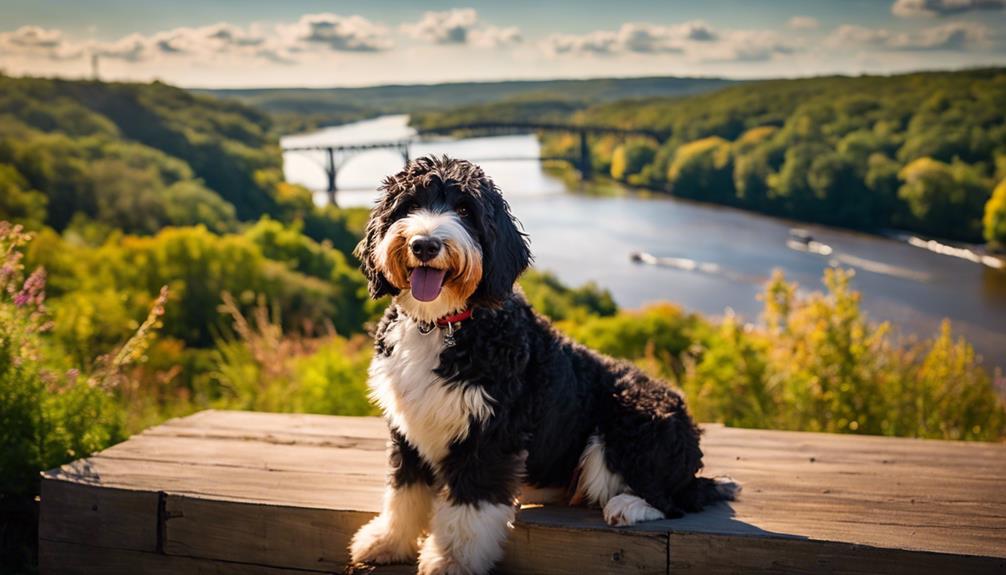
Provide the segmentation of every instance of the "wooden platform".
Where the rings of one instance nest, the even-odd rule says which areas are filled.
[[[679,519],[630,528],[608,528],[597,510],[531,506],[520,511],[501,572],[510,573],[930,573],[1006,573],[1006,446],[999,445],[747,430],[707,426],[704,442],[708,474],[730,474],[744,485],[742,500]],[[384,478],[385,426],[379,419],[207,411],[156,427],[99,454],[43,474],[39,557],[43,574],[112,573],[246,573],[261,575],[345,571],[349,538],[379,507]],[[414,573],[414,567],[378,568],[377,573]]]

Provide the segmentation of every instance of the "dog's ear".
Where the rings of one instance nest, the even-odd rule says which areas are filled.
[[[393,285],[377,267],[376,258],[374,251],[381,240],[386,227],[385,223],[390,214],[393,204],[390,197],[388,181],[381,187],[382,197],[372,210],[366,227],[365,234],[354,250],[354,254],[360,262],[360,267],[368,281],[369,292],[372,298],[376,299],[386,295],[397,295],[400,290]]]
[[[485,305],[494,306],[499,304],[512,292],[514,283],[530,264],[532,260],[527,235],[518,228],[520,224],[512,214],[509,205],[491,180],[485,179],[482,188],[482,196],[488,208],[486,212],[485,237],[482,243],[483,255],[483,278],[473,297],[476,302]]]

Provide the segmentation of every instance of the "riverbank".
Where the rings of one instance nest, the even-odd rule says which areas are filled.
[[[929,237],[906,230],[883,228],[870,229],[851,226],[836,225],[819,221],[794,219],[775,213],[732,204],[678,196],[661,187],[630,184],[594,173],[589,181],[583,181],[579,173],[565,162],[551,161],[545,163],[544,171],[562,180],[567,187],[588,195],[607,196],[615,196],[627,192],[645,195],[666,196],[682,202],[693,202],[699,205],[719,206],[751,212],[789,222],[795,228],[809,224],[824,225],[875,236],[907,244],[939,255],[956,258],[987,267],[994,270],[1006,270],[1006,256],[990,250],[987,244],[973,244],[958,242],[945,238]]]

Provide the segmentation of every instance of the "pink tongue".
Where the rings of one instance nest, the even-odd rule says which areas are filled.
[[[411,292],[414,298],[423,302],[427,302],[432,301],[437,298],[441,290],[443,279],[445,274],[445,270],[440,270],[429,267],[417,267],[412,272],[410,281],[411,285]]]

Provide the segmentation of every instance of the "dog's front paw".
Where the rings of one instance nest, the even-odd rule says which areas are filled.
[[[354,536],[350,546],[350,554],[353,563],[389,564],[394,563],[411,563],[416,561],[418,554],[418,540],[409,538],[393,532],[383,516],[377,516],[359,530]]]
[[[472,575],[472,570],[466,568],[461,564],[448,552],[443,549],[436,542],[435,537],[432,536],[426,539],[419,557],[419,562],[417,575]]]

